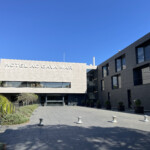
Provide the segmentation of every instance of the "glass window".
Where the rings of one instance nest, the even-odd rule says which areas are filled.
[[[139,63],[144,62],[144,51],[143,47],[141,47],[137,49],[137,62]]]
[[[150,45],[147,45],[144,50],[145,50],[145,58],[146,62],[148,60],[150,60]]]
[[[142,83],[144,84],[146,84],[150,83],[150,67],[148,66],[149,67],[145,67],[141,69],[142,75]]]
[[[119,71],[121,71],[121,59],[116,59],[116,69],[117,73]]]
[[[120,71],[124,69],[126,69],[126,62],[125,55],[124,55],[120,57],[115,60],[116,66],[116,72]]]
[[[102,76],[105,77],[108,75],[109,75],[109,65],[108,64],[102,67]]]
[[[146,66],[143,66],[139,68],[137,68],[133,70],[134,80],[134,85],[136,85],[149,84],[150,82],[150,68],[147,64]]]
[[[124,55],[122,58],[122,69],[126,69],[126,60]]]
[[[118,81],[117,76],[113,76],[112,79],[112,85],[113,89],[117,89],[118,87]]]
[[[71,88],[71,83],[69,82],[28,82],[12,81],[0,81],[0,87],[14,87],[19,88],[23,87],[36,88]]]
[[[121,88],[121,76],[119,75],[115,75],[117,76],[113,76],[112,79],[112,89],[116,89]]]

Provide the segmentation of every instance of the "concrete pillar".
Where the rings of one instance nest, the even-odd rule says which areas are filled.
[[[47,94],[45,97],[45,106],[47,106]]]
[[[63,102],[63,107],[65,105],[64,100],[64,95],[62,98]]]

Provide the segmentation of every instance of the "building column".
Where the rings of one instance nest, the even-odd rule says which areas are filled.
[[[65,105],[64,100],[64,95],[62,98],[63,102],[63,107]]]
[[[45,106],[47,106],[47,94],[45,97]]]

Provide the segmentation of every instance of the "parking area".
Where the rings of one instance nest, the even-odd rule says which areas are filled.
[[[58,150],[96,150],[125,150],[129,149],[134,150],[149,150],[150,144],[150,122],[144,122],[144,116],[140,115],[118,112],[84,107],[70,106],[56,106],[54,107],[50,106],[45,107],[39,107],[32,115],[29,123],[22,125],[10,126],[1,128],[0,141],[6,143],[8,150]],[[118,123],[112,123],[112,116],[116,116]],[[78,118],[81,115],[83,124],[77,124]],[[40,117],[43,121],[43,126],[38,126]],[[150,119],[150,116],[147,117]]]

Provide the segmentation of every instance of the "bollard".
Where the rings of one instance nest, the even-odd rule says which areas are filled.
[[[148,117],[147,115],[144,115],[144,122],[149,122]]]
[[[81,124],[83,123],[81,119],[83,118],[80,116],[78,118],[78,122],[76,123]]]
[[[117,117],[116,116],[112,116],[113,120],[112,119],[112,123],[117,123],[117,118],[116,120]]]
[[[38,125],[39,126],[43,126],[42,121],[43,123],[43,119],[41,118],[38,120],[40,121]]]

